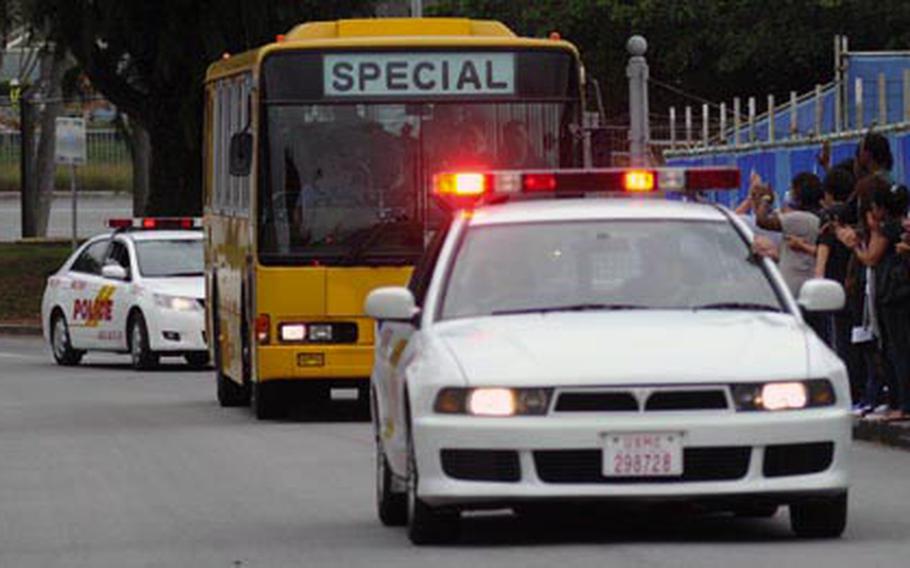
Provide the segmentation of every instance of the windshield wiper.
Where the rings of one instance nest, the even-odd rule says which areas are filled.
[[[732,310],[760,311],[781,312],[779,308],[769,305],[757,303],[741,302],[720,302],[691,307],[694,310],[723,310],[727,309]]]
[[[597,311],[641,310],[652,309],[647,306],[628,304],[611,304],[583,303],[579,304],[547,307],[541,307],[523,308],[493,311],[491,315],[507,315],[537,313],[564,312]]]
[[[358,244],[352,247],[348,254],[343,259],[343,264],[353,264],[359,260],[365,251],[371,247],[387,232],[390,227],[408,222],[407,217],[393,217],[384,219],[375,224]]]

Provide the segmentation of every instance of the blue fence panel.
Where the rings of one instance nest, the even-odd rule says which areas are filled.
[[[852,128],[856,128],[855,95],[855,79],[861,79],[863,84],[864,126],[867,127],[878,120],[879,109],[878,78],[880,73],[885,75],[886,89],[887,123],[894,123],[903,121],[903,71],[910,68],[910,52],[906,53],[886,53],[876,54],[872,53],[852,54],[848,57],[847,87],[848,123]]]

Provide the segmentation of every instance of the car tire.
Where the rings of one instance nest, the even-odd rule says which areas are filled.
[[[252,384],[251,403],[251,407],[256,418],[260,420],[267,420],[276,418],[281,414],[281,410],[276,394],[276,385],[263,382],[256,382]]]
[[[431,545],[451,543],[457,539],[460,531],[460,514],[457,510],[430,506],[418,497],[419,478],[414,447],[413,438],[409,435],[407,455],[408,473],[407,482],[408,536],[413,545]]]
[[[63,366],[74,366],[79,364],[85,352],[80,350],[73,349],[72,347],[68,325],[65,317],[60,311],[56,311],[52,317],[50,328],[50,341],[53,355],[57,364]]]
[[[137,371],[153,369],[158,365],[159,359],[158,355],[152,352],[149,345],[148,329],[143,316],[141,312],[135,312],[129,321],[128,328],[128,333],[131,362],[132,368]]]
[[[848,509],[848,497],[846,493],[823,500],[812,500],[790,505],[791,528],[796,535],[803,538],[835,538],[840,537],[846,528]]]
[[[372,408],[372,419],[375,444],[376,492],[377,513],[382,524],[386,526],[406,526],[408,518],[408,497],[406,492],[395,491],[395,477],[389,466],[381,440],[381,431],[378,421],[375,394],[370,399],[370,404],[367,408]],[[369,393],[373,394],[372,388]]]
[[[185,354],[184,357],[189,366],[195,369],[201,369],[206,367],[210,362],[210,358],[208,352],[194,352]]]

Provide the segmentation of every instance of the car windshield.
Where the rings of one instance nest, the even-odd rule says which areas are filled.
[[[192,276],[203,276],[204,269],[203,241],[199,239],[178,239],[173,240],[138,240],[134,242],[137,256],[137,261],[140,274],[146,278]]]
[[[449,319],[515,313],[562,311],[633,309],[727,309],[781,311],[782,306],[760,263],[755,262],[746,241],[728,223],[720,221],[630,220],[590,221],[490,225],[469,228],[459,249],[446,286],[441,315],[442,319]]]

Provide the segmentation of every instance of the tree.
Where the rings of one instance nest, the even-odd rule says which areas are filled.
[[[543,37],[555,30],[580,48],[590,75],[598,77],[606,88],[608,115],[622,115],[627,103],[625,42],[632,33],[641,33],[650,41],[648,56],[652,77],[700,97],[713,101],[728,100],[734,96],[767,93],[785,96],[792,90],[804,91],[833,78],[833,38],[836,33],[849,35],[852,49],[905,49],[910,47],[910,3],[905,0],[783,0],[767,2],[756,0],[516,0],[501,2],[495,0],[442,0],[434,6],[433,13],[500,19],[521,34]],[[652,108],[658,109],[672,98],[668,92],[652,88]]]
[[[151,146],[150,183],[147,212],[156,215],[199,214],[201,210],[201,166],[202,84],[207,66],[226,52],[238,53],[270,41],[297,23],[317,19],[333,19],[347,15],[367,14],[372,5],[371,0],[271,0],[267,2],[249,2],[245,0],[157,0],[153,2],[137,2],[118,0],[22,0],[30,4],[32,21],[45,25],[51,37],[68,48],[97,89],[147,132]]]

